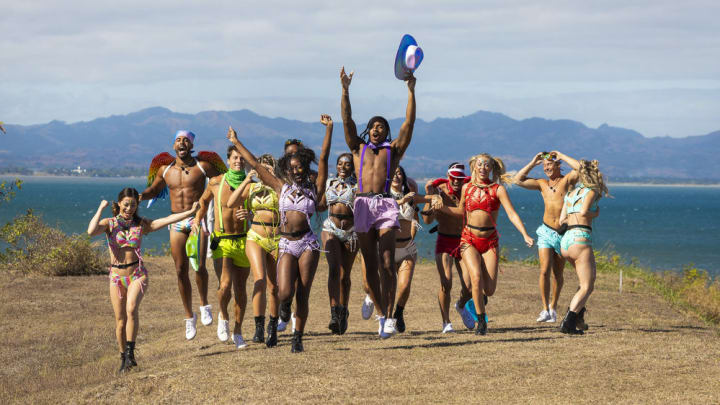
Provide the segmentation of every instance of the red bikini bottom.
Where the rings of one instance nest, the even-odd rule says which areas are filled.
[[[498,236],[496,231],[489,237],[481,237],[474,235],[466,226],[463,230],[461,237],[461,244],[459,248],[462,251],[469,246],[473,246],[477,250],[480,255],[488,251],[497,249],[499,242]]]

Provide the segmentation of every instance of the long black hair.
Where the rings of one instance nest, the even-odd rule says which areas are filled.
[[[112,208],[113,216],[119,215],[120,209],[119,202],[128,197],[135,199],[138,205],[133,215],[133,219],[132,220],[134,224],[140,224],[141,218],[138,213],[139,209],[140,200],[138,191],[134,188],[127,187],[121,190],[118,195],[117,200],[112,203]]]
[[[411,192],[407,178],[407,176],[405,170],[402,166],[398,165],[397,169],[401,172],[403,178],[402,183],[402,194],[405,195]]]
[[[375,122],[380,122],[384,125],[387,130],[387,136],[385,141],[390,142],[392,141],[390,127],[388,121],[384,117],[380,116],[373,116],[368,122],[366,129],[360,134],[360,138],[362,139],[364,143],[369,143],[369,131]]]

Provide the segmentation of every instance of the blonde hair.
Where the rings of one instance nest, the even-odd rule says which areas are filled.
[[[492,183],[511,184],[513,176],[511,174],[507,174],[505,166],[503,162],[500,158],[494,157],[487,153],[483,153],[470,158],[469,164],[471,172],[471,182],[476,185],[480,185],[480,180],[477,175],[474,167],[475,163],[482,158],[486,158],[492,162],[492,174],[491,179]]]
[[[605,183],[605,177],[599,170],[599,165],[597,160],[587,161],[589,160],[580,160],[579,171],[578,169],[579,177],[579,181],[585,186],[597,192],[598,194],[598,199],[604,195],[605,196],[611,197],[608,189]]]

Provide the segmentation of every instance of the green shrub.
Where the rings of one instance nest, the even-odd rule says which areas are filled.
[[[18,217],[0,228],[0,242],[5,248],[0,255],[0,268],[5,271],[27,274],[39,274],[51,276],[86,275],[107,273],[108,260],[107,255],[99,243],[92,243],[87,235],[68,235],[58,229],[52,227],[43,222],[41,217],[29,210],[26,214]]]

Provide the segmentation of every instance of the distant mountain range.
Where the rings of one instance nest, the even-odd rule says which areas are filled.
[[[402,163],[413,177],[440,175],[451,161],[465,161],[474,154],[485,152],[502,157],[509,169],[519,169],[539,151],[559,150],[576,158],[598,159],[602,170],[611,180],[660,179],[683,181],[720,181],[720,131],[700,136],[647,138],[632,130],[604,125],[592,129],[577,121],[535,118],[516,120],[499,113],[480,111],[458,118],[439,118],[429,122],[417,119],[411,145]],[[261,116],[248,110],[232,111],[208,111],[192,115],[173,112],[163,107],[153,107],[133,113],[68,124],[61,121],[29,126],[5,125],[8,134],[0,134],[0,167],[21,167],[39,169],[62,167],[106,168],[112,167],[146,168],[154,154],[171,150],[174,133],[179,129],[189,129],[197,134],[195,150],[215,150],[223,156],[228,143],[225,138],[228,125],[232,125],[249,149],[258,154],[267,152],[280,155],[285,140],[292,138],[302,139],[307,145],[319,149],[324,132],[321,124]],[[344,141],[342,125],[337,116],[333,144],[333,157],[347,149]],[[389,121],[395,137],[402,122],[400,118]],[[360,132],[364,127],[366,118],[355,117]],[[536,169],[535,175],[543,175]]]

